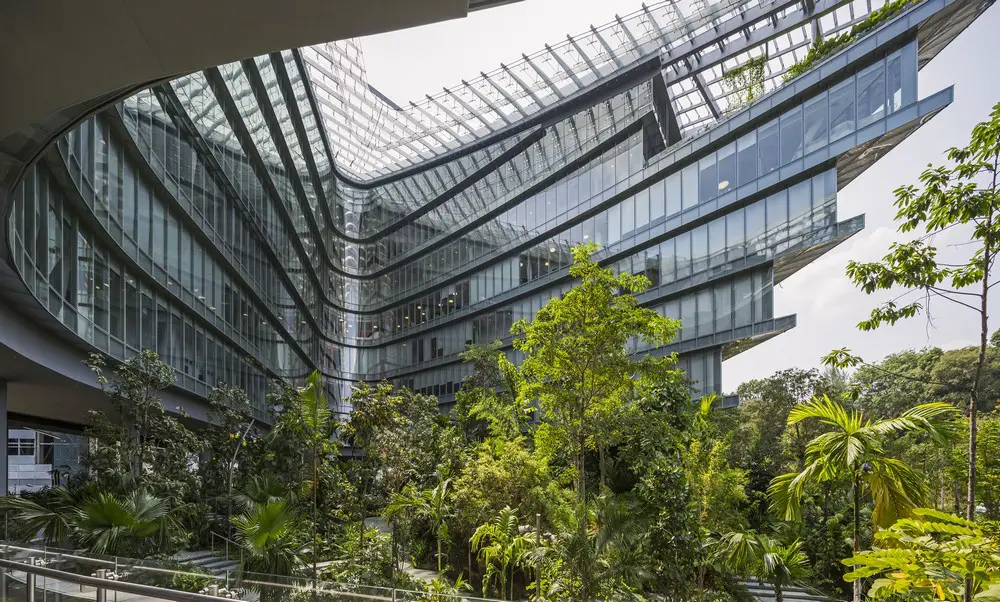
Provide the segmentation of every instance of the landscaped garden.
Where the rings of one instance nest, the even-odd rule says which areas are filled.
[[[878,362],[867,362],[843,349],[829,354],[824,371],[791,369],[741,385],[739,408],[713,411],[713,397],[692,401],[690,384],[672,356],[632,355],[638,339],[656,347],[673,340],[681,324],[639,305],[635,296],[650,285],[644,276],[614,273],[594,262],[595,244],[574,248],[574,289],[511,328],[521,365],[510,363],[498,344],[469,347],[463,358],[475,366],[449,414],[439,412],[438,399],[384,383],[355,385],[347,421],[334,420],[318,372],[299,386],[275,381],[268,396],[269,428],[252,420],[245,392],[222,384],[211,393],[211,423],[198,429],[166,412],[157,395],[172,383],[175,373],[149,350],[114,368],[96,356],[89,361],[112,403],[112,414],[93,413],[85,471],[63,485],[4,501],[19,538],[100,555],[153,559],[211,547],[214,536],[232,540],[239,548],[238,580],[252,573],[318,579],[342,584],[426,589],[430,596],[463,593],[510,600],[743,600],[749,596],[743,582],[756,578],[770,585],[779,602],[785,587],[802,583],[836,598],[961,599],[1000,597],[1000,356],[1000,336],[988,337],[985,311],[1000,234],[996,180],[987,187],[1000,155],[1000,104],[987,122],[976,128],[969,146],[951,151],[946,165],[926,171],[919,184],[897,192],[900,231],[936,232],[957,224],[971,228],[972,245],[967,265],[939,264],[925,238],[893,245],[882,262],[849,265],[847,274],[866,293],[903,287],[957,301],[983,316],[981,346],[954,350],[903,350]],[[890,303],[875,308],[862,329],[887,326],[925,311],[921,303]]]

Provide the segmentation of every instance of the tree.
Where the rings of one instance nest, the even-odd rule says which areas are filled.
[[[222,385],[211,390],[208,395],[209,409],[208,413],[209,423],[202,434],[208,456],[199,463],[198,470],[209,501],[214,502],[216,513],[228,516],[233,515],[233,502],[234,488],[241,488],[247,479],[257,476],[259,458],[262,452],[262,439],[258,437],[255,428],[255,421],[251,416],[251,405],[246,392],[237,387]],[[233,536],[231,522],[227,532],[231,540]]]
[[[959,517],[927,508],[917,508],[912,513],[912,517],[901,519],[875,536],[878,547],[856,554],[843,562],[855,569],[844,578],[858,580],[877,576],[867,594],[871,599],[887,598],[915,600],[961,600],[965,591],[964,583],[971,583],[971,593],[979,600],[1000,600],[1000,533]]]
[[[154,494],[168,497],[177,502],[199,488],[197,475],[190,470],[191,459],[201,448],[201,440],[174,417],[167,415],[158,395],[160,391],[172,385],[175,377],[173,368],[158,358],[154,351],[146,349],[117,366],[110,378],[105,374],[106,364],[104,355],[91,354],[85,363],[95,373],[98,383],[107,396],[117,416],[113,418],[100,411],[93,411],[87,433],[93,443],[86,463],[93,478],[100,482],[116,481],[124,473],[131,474],[139,486],[146,487]]]
[[[554,298],[538,311],[531,323],[521,319],[513,325],[514,347],[526,355],[520,368],[526,380],[519,393],[523,403],[537,401],[541,410],[557,433],[569,444],[575,465],[578,500],[582,507],[578,515],[580,535],[586,535],[587,499],[585,455],[589,449],[595,448],[599,451],[602,484],[606,479],[605,451],[612,442],[607,436],[608,428],[597,429],[598,420],[617,420],[625,403],[641,389],[668,377],[674,363],[672,358],[657,358],[647,354],[637,361],[628,343],[637,340],[655,347],[669,342],[676,332],[677,322],[659,315],[655,310],[640,307],[635,296],[650,285],[648,278],[623,273],[617,276],[609,269],[600,267],[592,258],[598,248],[594,243],[573,248],[574,262],[568,273],[581,282],[560,298]],[[583,599],[587,599],[587,575],[580,575],[583,581]]]
[[[348,422],[343,427],[344,438],[360,457],[352,463],[354,475],[356,501],[360,524],[367,517],[369,505],[369,488],[375,481],[379,466],[385,460],[399,455],[402,449],[402,430],[404,419],[401,410],[403,399],[394,390],[390,383],[383,381],[373,387],[366,383],[357,383],[349,400],[352,408]],[[364,537],[365,530],[361,529],[359,536]]]
[[[296,574],[304,564],[302,557],[302,535],[298,526],[298,517],[289,501],[278,499],[255,505],[232,519],[237,531],[237,541],[242,549],[241,563],[239,569],[242,579],[246,579],[251,572],[269,575],[290,576]]]
[[[743,470],[730,467],[728,460],[729,440],[719,436],[714,419],[718,413],[711,409],[716,396],[707,396],[702,399],[694,418],[688,445],[684,458],[685,477],[691,488],[698,526],[697,532],[700,554],[697,583],[699,590],[704,589],[709,562],[704,553],[710,534],[733,531],[742,527],[745,520],[738,506],[746,501],[746,477]]]
[[[436,540],[437,550],[437,571],[439,576],[443,575],[444,566],[443,561],[443,544],[448,538],[448,520],[452,515],[453,511],[449,494],[451,480],[438,473],[438,484],[430,490],[417,491],[412,487],[402,493],[394,495],[392,500],[385,510],[386,519],[393,520],[406,513],[429,521]]]
[[[332,451],[333,444],[331,440],[333,425],[320,371],[315,371],[306,379],[306,386],[299,390],[301,413],[298,418],[308,438],[311,449],[312,470],[311,489],[312,504],[313,580],[318,579],[317,565],[319,553],[318,549],[319,539],[317,532],[319,520],[318,511],[318,494],[320,474],[320,467]]]
[[[931,299],[941,299],[974,312],[979,318],[979,342],[971,387],[966,392],[969,423],[967,499],[966,519],[974,520],[976,504],[977,411],[982,397],[989,336],[988,304],[989,290],[997,282],[993,270],[1000,244],[1000,187],[1000,103],[991,110],[990,119],[975,126],[967,146],[947,150],[947,165],[928,167],[919,177],[922,188],[911,185],[901,186],[894,191],[899,233],[923,231],[927,236],[909,242],[893,243],[881,261],[866,263],[851,261],[847,267],[847,276],[867,294],[898,288],[923,291],[924,299],[900,305],[894,299],[872,310],[870,317],[857,325],[863,330],[870,330],[915,316],[928,309]],[[957,263],[939,261],[936,247],[926,242],[926,238],[955,226],[965,226],[969,235],[968,257]]]
[[[776,602],[783,602],[783,589],[807,574],[808,561],[801,540],[796,540],[787,545],[766,535],[754,533],[736,533],[727,533],[719,540],[717,546],[728,565],[737,571],[771,583],[774,591]]]
[[[926,494],[926,486],[921,479],[909,466],[884,452],[883,437],[913,432],[925,434],[943,446],[952,435],[954,407],[944,403],[923,404],[910,409],[898,417],[874,422],[868,420],[857,410],[848,412],[841,404],[825,396],[794,407],[788,415],[789,426],[807,420],[819,420],[828,430],[812,439],[807,446],[805,467],[800,471],[783,474],[773,479],[769,492],[772,506],[783,520],[801,520],[800,509],[807,485],[815,483],[850,481],[852,495],[854,552],[861,551],[861,508],[863,497],[869,494],[874,504],[872,519],[879,527],[887,527],[900,517],[904,517],[921,504]],[[860,602],[860,582],[854,582],[854,602]]]
[[[513,599],[514,579],[514,567],[522,561],[526,552],[533,547],[533,543],[522,534],[522,529],[518,517],[517,510],[507,506],[488,522],[477,528],[470,541],[473,550],[486,565],[487,569],[483,582],[483,596],[488,595],[488,586],[493,577],[498,578],[501,600]]]

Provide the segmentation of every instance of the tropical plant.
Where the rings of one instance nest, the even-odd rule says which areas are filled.
[[[989,335],[989,292],[999,281],[993,268],[1000,249],[1000,106],[1000,102],[993,107],[988,120],[975,125],[967,146],[947,150],[947,165],[928,166],[919,177],[922,190],[913,185],[900,186],[895,192],[897,230],[902,234],[923,230],[924,235],[911,241],[893,243],[880,262],[849,262],[846,271],[849,278],[867,294],[883,291],[904,289],[923,292],[926,302],[915,301],[900,305],[893,301],[886,302],[873,309],[869,318],[858,324],[861,330],[870,330],[930,311],[924,304],[939,299],[970,311],[977,321],[978,348],[975,356],[972,382],[965,392],[969,429],[967,467],[966,519],[974,520],[976,509],[978,410],[984,391]],[[969,240],[962,246],[967,256],[945,262],[938,259],[936,247],[929,242],[936,234],[957,226],[963,227]]]
[[[76,516],[76,508],[80,500],[73,491],[63,486],[55,486],[27,497],[8,496],[0,498],[0,507],[12,513],[15,537],[29,541],[41,533],[47,546],[66,547],[70,542]]]
[[[536,313],[533,321],[520,320],[512,326],[515,349],[527,355],[520,367],[526,382],[519,388],[522,404],[536,401],[550,426],[547,430],[568,449],[574,462],[577,495],[581,510],[577,514],[581,539],[585,539],[588,513],[585,457],[590,448],[598,451],[601,485],[607,484],[606,453],[619,431],[614,425],[622,418],[626,404],[643,390],[671,378],[675,360],[670,357],[657,357],[647,354],[637,361],[630,343],[638,340],[655,347],[670,342],[677,330],[677,321],[662,316],[653,309],[641,307],[635,297],[651,285],[646,276],[623,273],[616,276],[612,270],[600,266],[593,258],[599,247],[592,243],[572,248],[573,262],[568,274],[581,282],[566,294],[552,299]],[[583,599],[587,598],[588,575],[577,575],[584,587]]]
[[[304,565],[303,556],[302,534],[297,513],[287,500],[275,500],[255,505],[238,516],[231,517],[236,528],[237,542],[243,549],[239,569],[241,575],[244,579],[251,573],[258,573],[270,575],[289,576],[297,574]]]
[[[171,538],[178,534],[181,526],[173,519],[169,501],[155,496],[141,488],[125,496],[108,493],[101,493],[84,501],[76,510],[74,529],[76,539],[93,554],[142,558],[155,554],[168,553],[171,548]]]
[[[839,403],[824,395],[793,408],[788,415],[789,426],[808,420],[817,420],[828,429],[808,442],[804,467],[801,471],[783,474],[773,479],[769,491],[772,507],[783,520],[801,520],[801,508],[808,484],[829,482],[835,484],[846,481],[851,484],[852,498],[854,551],[861,551],[861,507],[864,496],[870,496],[874,505],[872,519],[879,527],[887,527],[900,517],[904,517],[921,504],[926,496],[926,487],[921,478],[905,463],[888,455],[884,450],[883,441],[886,436],[907,433],[922,433],[943,446],[953,437],[955,408],[947,403],[931,403],[919,405],[906,411],[900,417],[873,422],[856,410],[848,411]],[[860,583],[854,582],[854,601],[860,602]]]
[[[392,500],[384,510],[384,514],[387,520],[394,520],[404,515],[409,515],[414,518],[421,518],[429,521],[436,540],[437,548],[436,558],[438,576],[443,575],[444,566],[443,545],[448,539],[448,520],[453,513],[449,492],[451,480],[438,471],[438,483],[434,488],[427,490],[417,490],[411,486],[400,493],[394,495]]]
[[[477,528],[470,541],[473,552],[478,552],[478,556],[487,567],[483,582],[483,596],[488,595],[489,584],[495,580],[498,582],[501,599],[513,599],[514,581],[514,568],[521,563],[526,553],[534,545],[522,533],[523,529],[519,521],[517,510],[508,506],[502,509],[493,519]]]
[[[808,560],[800,540],[796,540],[787,545],[764,534],[732,532],[722,536],[716,543],[717,553],[731,569],[747,576],[752,576],[772,584],[776,602],[782,602],[784,589],[795,581],[808,573]]]
[[[317,370],[312,372],[306,381],[306,386],[299,390],[301,411],[300,420],[309,439],[311,449],[312,469],[311,490],[312,512],[311,518],[313,575],[314,580],[318,578],[317,570],[319,538],[317,532],[319,522],[318,509],[318,497],[320,465],[324,463],[330,451],[330,442],[333,426],[321,374]]]
[[[175,417],[167,414],[158,396],[160,392],[173,384],[175,376],[174,369],[151,350],[146,349],[118,365],[110,375],[106,374],[106,358],[100,354],[91,354],[85,363],[96,376],[98,383],[108,398],[114,411],[113,416],[99,411],[92,411],[86,433],[91,442],[86,461],[91,480],[106,485],[119,481],[122,474],[130,474],[136,483],[158,496],[168,497],[176,502],[200,489],[198,475],[190,469],[192,459],[202,448],[202,441]]]
[[[868,597],[914,600],[942,600],[957,601],[963,598],[966,581],[970,584],[972,593],[977,600],[1000,600],[1000,533],[995,526],[983,526],[954,515],[927,508],[913,509],[911,518],[903,518],[875,535],[876,548],[858,553],[843,562],[854,569],[844,579],[858,580],[876,577],[867,593]]]

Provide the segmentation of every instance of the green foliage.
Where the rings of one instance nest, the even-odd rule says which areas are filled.
[[[158,393],[174,383],[174,370],[151,350],[144,350],[115,367],[111,375],[107,376],[105,357],[99,354],[91,354],[85,363],[95,373],[99,384],[111,403],[114,413],[110,415],[97,411],[91,412],[91,422],[85,434],[92,440],[86,463],[91,479],[109,486],[124,474],[131,474],[137,483],[156,495],[169,498],[174,504],[200,488],[198,476],[189,469],[194,456],[201,448],[202,443],[196,435],[184,427],[175,417],[168,415],[158,397]]]
[[[189,566],[184,566],[181,571],[173,573],[169,587],[173,589],[187,592],[198,593],[210,585],[214,580],[213,576],[211,572],[201,568]]]
[[[31,497],[8,497],[0,500],[0,506],[12,511],[15,525],[20,526],[25,539],[30,539],[41,530],[47,544],[66,547],[70,546],[82,549],[94,554],[142,558],[169,553],[185,540],[186,536],[168,500],[157,497],[143,488],[133,488],[128,493],[121,489],[117,492],[103,491],[96,487],[86,487],[74,490],[57,485]]]
[[[514,577],[514,565],[523,564],[528,552],[533,546],[530,539],[522,535],[522,527],[519,520],[517,510],[507,506],[488,522],[479,526],[470,539],[473,552],[478,552],[478,557],[487,567],[483,582],[483,595],[488,596],[489,585],[495,581],[499,584],[500,596],[502,600],[513,599]]]
[[[742,65],[728,70],[723,74],[722,82],[727,94],[730,98],[728,112],[732,113],[750,105],[764,93],[766,69],[768,59],[767,54],[747,59]]]
[[[601,267],[591,259],[598,247],[594,243],[573,248],[574,263],[568,272],[581,283],[560,298],[551,299],[536,315],[533,322],[517,321],[510,330],[516,336],[513,347],[527,355],[521,367],[525,381],[518,394],[523,401],[536,400],[552,426],[570,446],[576,459],[578,490],[582,502],[586,499],[584,456],[589,449],[605,449],[614,442],[610,429],[621,414],[627,400],[641,389],[669,376],[675,359],[647,356],[635,361],[629,350],[629,343],[634,337],[655,346],[671,341],[679,324],[651,309],[639,307],[635,296],[650,285],[648,278],[623,273],[617,276],[609,269]]]
[[[410,519],[423,519],[429,521],[437,543],[437,571],[439,575],[443,574],[444,564],[443,546],[448,537],[448,520],[454,515],[449,492],[451,481],[438,472],[438,483],[433,489],[417,491],[412,484],[401,493],[395,494],[384,510],[385,517],[392,522],[399,518]]]
[[[788,68],[783,77],[783,82],[788,82],[810,70],[818,63],[845,48],[851,45],[866,34],[901,12],[911,4],[915,4],[921,0],[892,0],[878,9],[873,11],[863,20],[855,25],[847,32],[830,37],[817,39],[811,47],[804,58]]]
[[[1000,519],[1000,414],[996,411],[981,421],[978,441],[977,468],[979,479],[977,500],[984,506],[986,518],[996,521]]]
[[[790,426],[806,420],[817,420],[829,429],[810,441],[807,447],[805,467],[801,472],[785,473],[773,481],[769,492],[773,508],[786,520],[799,520],[801,504],[807,484],[845,479],[851,482],[858,496],[871,495],[876,506],[872,516],[875,523],[884,527],[905,516],[922,502],[926,494],[926,487],[917,474],[898,459],[886,456],[882,441],[888,436],[911,432],[925,434],[940,445],[947,444],[954,435],[955,408],[943,403],[922,404],[908,410],[898,417],[872,422],[857,411],[849,411],[828,396],[794,407],[787,418]]]
[[[400,587],[408,584],[394,582],[394,554],[391,534],[380,533],[376,528],[367,527],[363,538],[359,532],[360,524],[349,524],[338,536],[333,555],[333,563],[321,572],[322,579],[344,584],[384,587]]]
[[[911,467],[886,452],[883,443],[886,437],[909,433],[924,434],[939,445],[947,445],[954,436],[954,407],[944,403],[921,404],[906,411],[898,417],[874,421],[867,419],[857,410],[848,411],[839,403],[825,396],[796,406],[788,414],[789,427],[807,420],[819,422],[826,429],[807,444],[804,466],[800,471],[783,474],[773,480],[769,489],[772,506],[781,519],[799,521],[807,485],[850,483],[852,498],[854,551],[861,550],[861,515],[863,498],[870,497],[873,503],[872,520],[878,526],[886,527],[898,518],[907,516],[924,501],[927,491],[926,485]],[[856,582],[854,599],[860,599],[860,584]]]
[[[303,555],[306,538],[299,517],[292,504],[285,500],[276,500],[255,505],[239,515],[231,517],[236,530],[236,540],[242,548],[241,561],[239,568],[241,579],[251,578],[250,573],[284,576],[296,575],[304,565]]]
[[[762,581],[770,582],[774,589],[776,602],[782,602],[783,589],[808,573],[808,560],[800,540],[796,540],[786,545],[775,539],[762,534],[734,532],[726,534],[718,540],[715,546],[718,554],[734,570],[744,575],[756,577]]]
[[[876,533],[876,548],[856,554],[843,562],[854,569],[844,579],[861,579],[877,577],[866,594],[871,598],[904,598],[910,600],[963,600],[964,582],[970,579],[976,600],[1000,599],[1000,534],[995,527],[985,527],[953,515],[927,508],[914,509],[912,518],[901,519],[888,528]]]

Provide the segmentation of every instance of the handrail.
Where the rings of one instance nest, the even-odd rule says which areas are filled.
[[[101,590],[108,590],[163,599],[173,602],[218,602],[218,597],[207,595],[133,583],[77,574],[0,558],[0,568],[22,571],[29,575],[37,575],[77,584],[91,586]]]
[[[98,588],[97,601],[107,600],[106,591],[114,591],[136,594],[176,602],[217,602],[220,598],[211,594],[201,594],[147,585],[104,577],[105,569],[100,569],[97,576],[69,572],[34,564],[36,557],[30,557],[26,563],[0,557],[0,573],[19,571],[27,575],[26,584],[32,592],[35,575],[70,583]],[[261,579],[279,576],[248,573],[239,582],[239,587],[264,588],[273,588],[296,591],[312,591],[319,593],[375,602],[397,602],[424,597],[427,592],[398,588],[347,584],[321,581],[317,583],[310,579],[303,577],[299,583],[285,583]],[[119,568],[172,574],[197,575],[189,572],[160,567],[123,564],[116,558],[114,563],[107,560],[0,543],[0,551],[12,549],[53,555],[58,559],[78,559],[115,566],[115,571]],[[496,602],[492,599],[450,594],[438,594],[438,598],[452,602]],[[224,583],[221,576],[209,576],[213,582],[206,588],[208,592],[222,591],[221,586],[230,587],[228,577]],[[356,586],[369,591],[357,591]]]
[[[218,538],[226,542],[225,549],[225,558],[228,560],[233,560],[230,556],[229,549],[230,544],[237,547],[240,551],[240,563],[242,566],[243,560],[243,548],[240,544],[221,534],[212,531],[210,532],[211,544],[211,548],[214,553],[215,549],[215,539]]]

